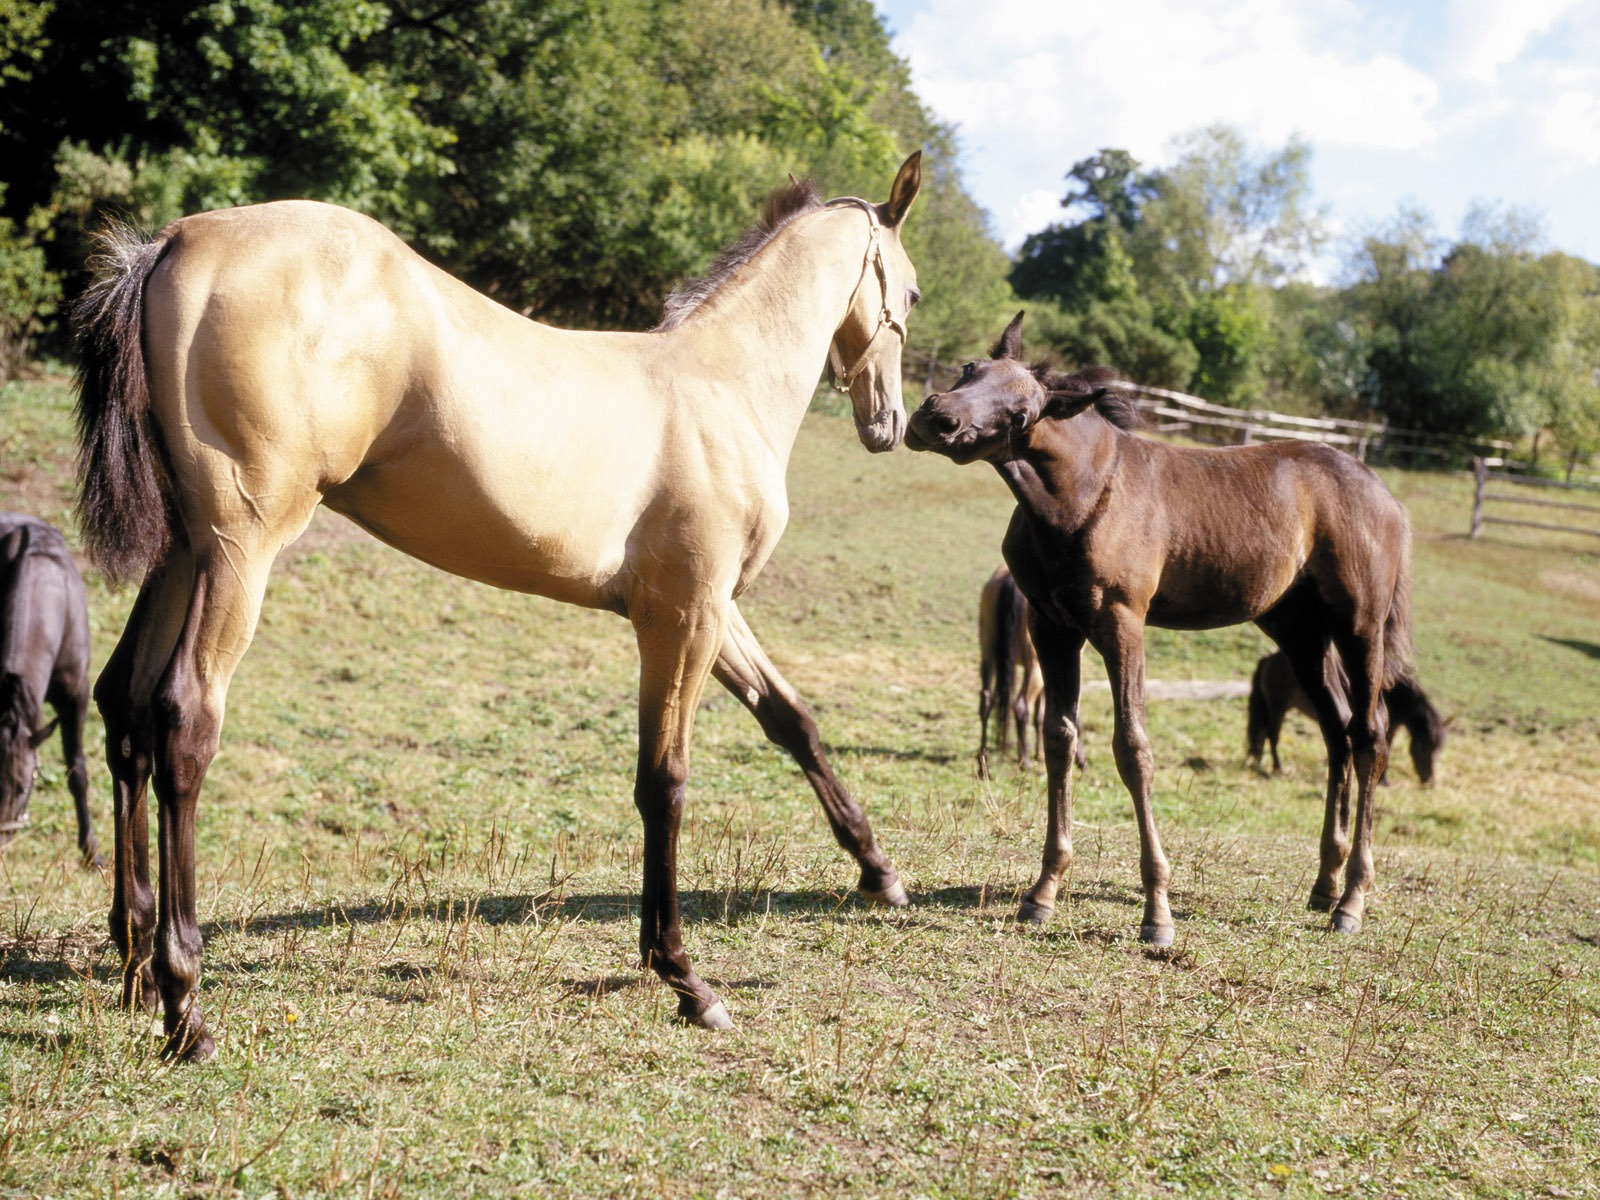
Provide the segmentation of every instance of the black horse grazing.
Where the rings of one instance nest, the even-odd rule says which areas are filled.
[[[1320,869],[1309,900],[1341,933],[1359,930],[1372,874],[1373,791],[1388,761],[1383,688],[1408,675],[1411,538],[1406,512],[1372,472],[1345,453],[1318,444],[1288,443],[1226,449],[1184,449],[1136,437],[1137,411],[1104,370],[1068,376],[1020,362],[1021,313],[1008,326],[989,361],[968,363],[952,391],[930,395],[910,421],[905,444],[965,463],[989,461],[1019,500],[1002,548],[1006,560],[1033,609],[1033,634],[1046,682],[1045,749],[1049,799],[1047,838],[1039,881],[1021,904],[1020,919],[1047,920],[1072,854],[1070,764],[1078,740],[1079,652],[1086,639],[1106,662],[1113,697],[1115,761],[1137,809],[1145,902],[1140,937],[1156,944],[1170,943],[1169,866],[1160,846],[1150,800],[1154,763],[1144,721],[1144,626],[1202,630],[1252,620],[1285,651],[1302,686],[1313,699],[1330,756]],[[1350,669],[1348,719],[1322,673],[1330,643]],[[1352,760],[1359,798],[1352,837],[1348,817]]]
[[[1315,718],[1314,704],[1297,681],[1287,657],[1280,652],[1261,657],[1253,673],[1248,703],[1247,740],[1249,758],[1259,765],[1265,749],[1270,745],[1273,774],[1281,771],[1278,743],[1284,717],[1292,709]],[[1408,731],[1410,756],[1421,784],[1429,785],[1434,781],[1437,759],[1446,739],[1446,722],[1419,686],[1409,679],[1399,679],[1383,691],[1388,715],[1388,739],[1391,746],[1396,733],[1403,727]],[[1336,656],[1328,660],[1342,694],[1348,685],[1342,664]]]
[[[39,748],[58,725],[78,822],[78,845],[86,864],[97,864],[82,740],[88,704],[90,639],[83,582],[62,537],[46,523],[18,513],[0,513],[0,840],[6,840],[26,825]],[[48,701],[57,718],[43,726],[42,705]]]

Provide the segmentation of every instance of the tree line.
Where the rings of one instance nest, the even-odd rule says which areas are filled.
[[[186,212],[294,195],[342,202],[387,223],[436,263],[520,312],[566,326],[644,328],[656,323],[664,296],[749,224],[768,192],[789,173],[812,176],[826,193],[877,195],[910,148],[925,148],[925,189],[905,235],[926,296],[909,327],[908,370],[934,384],[990,340],[1016,306],[1030,309],[1029,332],[1070,365],[1111,364],[1142,382],[1190,391],[1221,403],[1383,418],[1406,428],[1516,437],[1544,429],[1581,454],[1600,448],[1600,281],[1593,263],[1541,250],[1538,227],[1518,214],[1480,209],[1454,244],[1440,240],[1422,214],[1406,213],[1349,247],[1339,285],[1305,283],[1307,268],[1325,248],[1324,218],[1309,204],[1309,146],[1256,154],[1226,127],[1191,134],[1170,168],[1148,171],[1123,150],[1106,149],[1070,168],[1061,221],[1030,237],[1013,259],[998,244],[956,170],[956,134],[923,105],[869,0],[156,0],[110,7],[97,0],[0,0],[0,381],[32,355],[69,354],[60,308],[81,286],[89,233],[110,215],[153,229]]]

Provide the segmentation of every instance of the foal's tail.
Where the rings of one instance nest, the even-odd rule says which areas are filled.
[[[1025,619],[1025,601],[1013,578],[1006,573],[993,583],[993,601],[987,612],[990,619],[980,623],[982,669],[986,684],[993,672],[993,711],[999,714],[997,741],[1000,748],[1005,748],[1009,740],[1008,731],[1011,715],[1012,695],[1018,662],[1016,653],[1019,627]]]
[[[90,261],[95,281],[71,309],[80,353],[77,419],[79,438],[78,520],[88,554],[112,582],[141,577],[162,560],[170,543],[172,523],[160,435],[152,420],[144,351],[142,320],[145,283],[167,246],[165,238],[143,236],[127,226],[112,224],[98,236],[98,252]]]
[[[1403,682],[1415,686],[1412,632],[1412,539],[1409,521],[1402,516],[1402,534],[1398,551],[1399,562],[1394,591],[1384,629],[1385,690]]]

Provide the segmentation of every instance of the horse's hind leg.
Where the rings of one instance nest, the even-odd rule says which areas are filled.
[[[1307,906],[1314,911],[1330,911],[1339,897],[1338,877],[1349,855],[1348,815],[1351,775],[1351,757],[1348,731],[1349,709],[1331,662],[1323,617],[1307,605],[1294,604],[1277,608],[1259,620],[1258,625],[1280,646],[1301,689],[1311,701],[1327,755],[1328,770],[1318,872]],[[1287,704],[1276,703],[1280,725]]]
[[[1361,928],[1365,895],[1375,876],[1371,844],[1376,789],[1388,763],[1387,715],[1382,692],[1384,673],[1384,645],[1381,627],[1368,636],[1358,632],[1336,634],[1336,640],[1349,677],[1350,714],[1348,728],[1356,778],[1357,800],[1350,858],[1346,866],[1344,891],[1332,915],[1332,928],[1341,933],[1355,933]]]
[[[202,949],[196,907],[194,835],[198,801],[205,774],[218,749],[228,684],[253,635],[276,545],[264,546],[244,533],[195,548],[193,576],[181,633],[153,697],[154,739],[153,777],[158,804],[158,842],[161,872],[153,962],[155,981],[164,1001],[165,1055],[200,1062],[215,1051],[197,1001]]]
[[[150,880],[146,791],[151,771],[153,748],[150,703],[159,676],[169,658],[179,630],[190,585],[191,565],[186,545],[179,543],[147,578],[138,595],[120,639],[97,681],[93,695],[103,720],[106,739],[106,759],[113,790],[114,857],[110,933],[122,959],[122,1004],[154,1010],[158,1003],[152,967],[156,907]]]
[[[796,761],[821,802],[837,842],[861,865],[859,890],[866,899],[895,906],[907,904],[907,896],[894,867],[876,845],[868,818],[834,773],[824,753],[817,726],[800,696],[771,663],[736,605],[731,605],[725,636],[713,669],[714,676],[753,713],[768,739],[788,752]]]

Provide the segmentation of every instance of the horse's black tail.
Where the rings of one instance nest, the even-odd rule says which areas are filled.
[[[90,260],[95,281],[71,309],[80,355],[77,419],[79,438],[78,520],[87,553],[112,582],[142,577],[162,560],[171,540],[172,518],[165,486],[165,464],[159,433],[152,421],[143,342],[143,303],[146,280],[166,249],[166,239],[145,237],[124,225],[111,225],[98,236],[98,253]]]
[[[1265,677],[1266,668],[1270,655],[1259,660],[1252,676],[1247,706],[1247,755],[1250,760],[1260,763],[1271,725]]]
[[[1412,630],[1412,539],[1410,525],[1407,519],[1403,524],[1396,583],[1384,629],[1384,654],[1385,670],[1383,684],[1385,691],[1403,682],[1415,685]]]
[[[999,715],[997,746],[1002,749],[1008,746],[1013,690],[1018,664],[1016,650],[1019,627],[1025,619],[1025,601],[1013,578],[1007,573],[997,581],[992,612],[992,621],[988,626],[986,644],[981,648],[984,661],[994,672],[992,711]]]

